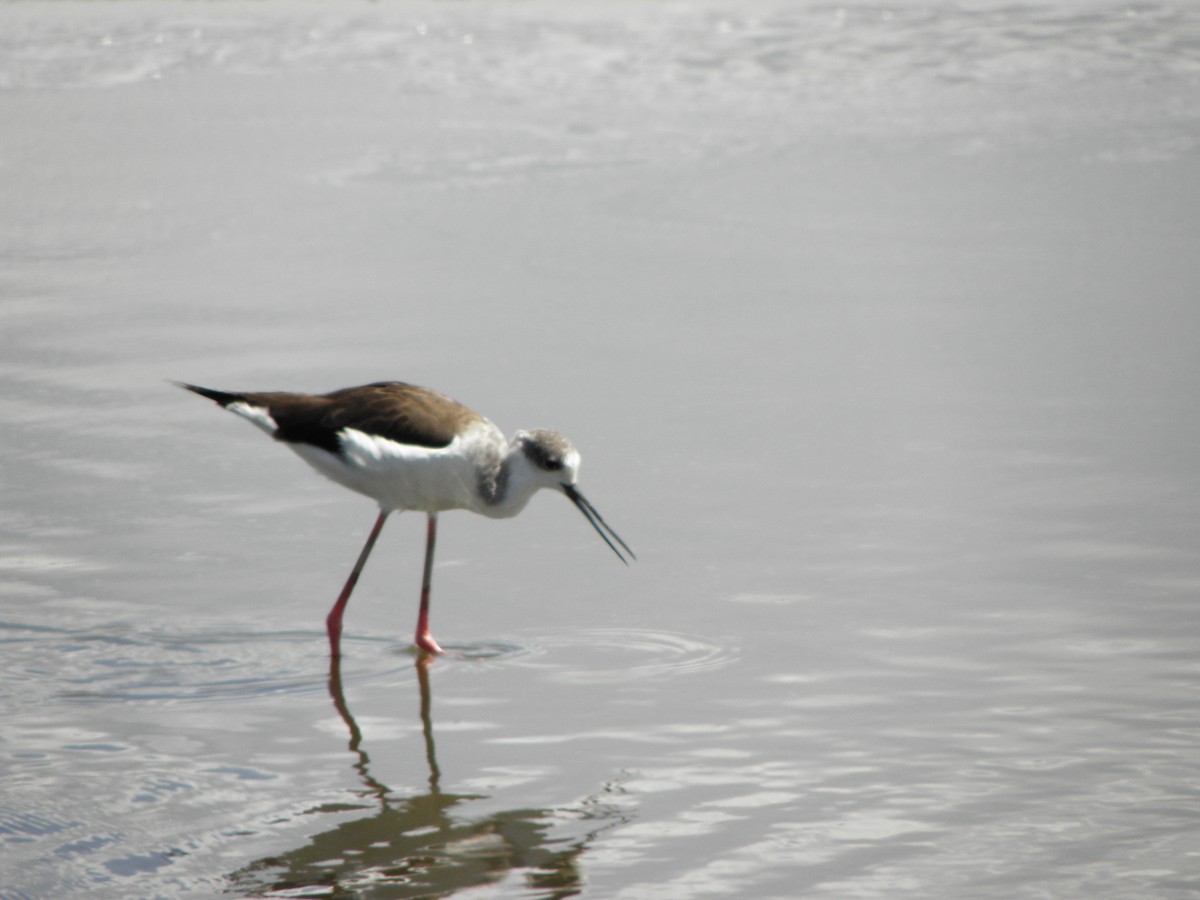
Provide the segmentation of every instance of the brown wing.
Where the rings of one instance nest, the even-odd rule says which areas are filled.
[[[434,448],[446,447],[464,425],[483,418],[468,408],[437,392],[400,382],[385,382],[338,390],[323,396],[283,392],[225,392],[179,383],[183,387],[225,406],[237,402],[264,408],[278,426],[274,437],[285,442],[309,444],[335,454],[340,452],[339,431],[350,428],[405,444]]]
[[[481,416],[438,392],[399,382],[389,382],[344,389],[324,395],[309,395],[286,393],[252,393],[242,395],[247,403],[264,406],[278,426],[277,439],[294,443],[305,443],[336,453],[340,450],[338,433],[347,427],[405,444],[434,448],[447,447],[461,427]]]

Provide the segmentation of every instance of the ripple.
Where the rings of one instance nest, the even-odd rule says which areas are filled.
[[[740,658],[735,648],[719,646],[697,637],[678,633],[637,629],[584,629],[572,633],[534,638],[526,646],[526,653],[518,660],[522,666],[551,670],[557,680],[575,683],[613,683],[692,674],[721,668]]]
[[[252,699],[275,695],[325,693],[328,689],[328,652],[324,631],[258,631],[224,630],[185,632],[145,629],[75,629],[48,627],[25,628],[13,623],[0,623],[6,650],[2,676],[10,686],[42,680],[54,672],[57,696],[70,703],[175,702]],[[512,665],[548,671],[556,681],[568,683],[615,683],[691,674],[720,668],[738,659],[737,651],[691,635],[641,629],[585,629],[562,634],[447,644],[438,664]],[[343,636],[342,678],[360,684],[376,681],[402,682],[412,680],[415,649],[383,637]]]
[[[8,684],[41,680],[54,672],[59,696],[69,702],[191,701],[236,700],[282,694],[325,693],[328,688],[328,649],[323,631],[217,631],[190,633],[138,630],[7,629],[4,675]],[[358,681],[413,678],[410,665],[385,652],[355,653],[356,646],[386,646],[392,642],[381,638],[343,637],[343,676]]]
[[[447,643],[442,645],[447,655],[442,659],[476,662],[497,662],[528,654],[530,650],[520,643],[500,641],[484,641],[468,643]],[[410,656],[416,656],[419,652],[415,647],[410,646],[401,651]]]

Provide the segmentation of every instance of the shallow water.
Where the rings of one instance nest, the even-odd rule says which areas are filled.
[[[597,897],[1187,897],[1200,890],[1198,399],[1200,14],[1181,4],[752,4],[550,4],[25,4],[0,7],[0,449],[0,897],[408,896]],[[434,589],[433,629],[450,655],[423,666],[407,645],[415,618],[423,523],[417,515],[391,519],[347,611],[344,663],[331,672],[322,623],[373,517],[369,504],[319,480],[252,429],[165,382],[317,391],[388,377],[434,386],[485,412],[503,428],[559,427],[583,450],[583,489],[639,555],[625,570],[564,502],[540,497],[515,521],[443,516]]]

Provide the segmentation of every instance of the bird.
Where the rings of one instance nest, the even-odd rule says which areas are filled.
[[[549,429],[521,430],[509,439],[487,418],[438,391],[398,381],[378,382],[321,394],[285,392],[227,392],[176,381],[178,386],[210,400],[259,427],[329,479],[377,502],[379,513],[342,590],[325,621],[333,660],[339,659],[344,611],[362,570],[390,513],[415,510],[427,514],[426,543],[419,610],[414,642],[422,654],[444,654],[429,627],[431,577],[439,512],[460,508],[492,518],[509,518],[521,512],[534,494],[543,488],[560,492],[570,500],[625,565],[636,555],[577,488],[580,454],[567,438]]]

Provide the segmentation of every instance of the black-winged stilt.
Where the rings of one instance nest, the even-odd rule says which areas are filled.
[[[323,475],[378,502],[380,512],[346,583],[326,620],[332,656],[339,657],[343,611],[388,515],[396,510],[424,511],[427,515],[427,539],[415,644],[426,653],[443,653],[429,630],[429,599],[438,512],[463,508],[495,519],[518,515],[538,489],[559,490],[571,500],[619,558],[627,564],[622,548],[633,559],[634,554],[576,487],[580,456],[567,438],[548,430],[518,431],[510,442],[490,420],[438,392],[399,382],[383,382],[316,395],[280,392],[223,392],[176,381],[179,386],[207,398],[246,419],[286,445]]]

